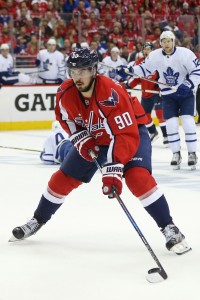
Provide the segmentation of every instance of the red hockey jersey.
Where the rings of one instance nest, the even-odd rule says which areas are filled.
[[[124,87],[120,83],[102,75],[97,75],[95,86],[92,97],[90,98],[85,98],[78,90],[71,79],[69,79],[62,83],[57,92],[56,99],[56,109],[55,107],[56,118],[69,135],[78,130],[87,129],[96,140],[96,144],[109,146],[108,155],[108,162],[118,162],[125,164],[134,156],[138,148],[140,138],[139,140],[138,124],[146,124],[146,116],[144,111],[137,98],[131,98]]]

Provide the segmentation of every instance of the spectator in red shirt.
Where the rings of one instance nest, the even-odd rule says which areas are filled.
[[[169,8],[169,12],[168,13],[171,19],[174,19],[172,20],[177,21],[179,16],[180,16],[181,12],[179,8],[178,8],[173,4],[171,4]]]
[[[6,4],[8,11],[8,15],[12,15],[14,19],[17,17],[16,8],[16,4],[14,2],[16,1],[11,0],[7,0],[6,3]]]
[[[39,25],[41,18],[45,17],[44,16],[42,12],[40,11],[39,6],[39,1],[37,0],[33,0],[31,3],[31,17],[33,20],[34,24]]]
[[[104,19],[106,13],[109,13],[107,14],[111,15],[111,20],[113,16],[115,11],[114,9],[108,1],[102,8],[101,10],[101,14],[100,15],[101,19]]]
[[[2,31],[0,37],[0,44],[4,44],[4,43],[8,44],[10,48],[15,47],[16,45],[16,40],[15,35],[14,37],[12,33],[11,35],[11,30],[8,26],[4,26],[2,29]]]
[[[30,34],[34,34],[38,35],[39,29],[37,25],[36,27],[33,23],[33,20],[30,18],[28,18],[25,23],[26,30],[27,34],[32,35]]]
[[[138,32],[137,31],[134,27],[134,26],[133,22],[129,21],[126,26],[124,30],[124,35],[125,33],[128,37],[129,41],[136,41],[138,36]]]
[[[159,21],[164,21],[162,20],[166,19],[166,12],[163,6],[163,5],[162,1],[158,1],[157,3],[156,1],[156,5],[155,9],[152,10],[152,12],[154,20],[158,22]]]
[[[124,32],[122,36],[122,38],[120,42],[118,42],[118,47],[121,48],[125,46],[126,46],[129,52],[129,53],[133,51],[134,43],[134,42],[129,40],[129,35],[128,37],[127,33]]]
[[[27,45],[26,52],[28,55],[36,56],[37,55],[39,50],[39,46],[38,43],[39,45],[38,39],[36,34],[32,34],[31,37],[30,41]]]
[[[113,31],[110,35],[109,33],[109,41],[113,41],[111,40],[116,39],[117,42],[121,42],[122,38],[122,33],[120,31],[120,27],[118,25],[114,25]]]
[[[159,40],[160,36],[162,32],[161,28],[160,27],[156,25],[157,26],[153,27],[153,34],[149,34],[151,35],[147,34],[146,36],[146,40],[150,41],[154,43],[158,40]]]
[[[187,2],[186,3],[185,1],[182,5],[181,11],[181,15],[193,15],[192,9],[191,11],[189,5]]]
[[[76,16],[77,13],[79,13],[83,19],[88,17],[89,14],[88,13],[85,7],[85,4],[83,0],[80,0],[77,7],[75,8],[73,12],[73,16]]]
[[[66,23],[63,19],[59,19],[61,20],[58,20],[56,26],[55,24],[55,29],[56,29],[60,37],[61,36],[63,39],[64,40],[67,34],[68,30],[67,25],[66,27]]]

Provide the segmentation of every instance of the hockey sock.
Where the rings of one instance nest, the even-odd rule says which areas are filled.
[[[52,215],[57,211],[62,204],[56,204],[47,200],[43,195],[42,196],[39,203],[37,208],[34,213],[34,217],[37,219],[38,223],[45,223],[50,220]]]
[[[147,124],[146,126],[148,130],[149,133],[152,134],[156,132],[156,128],[154,124],[153,125],[153,121],[151,124]]]
[[[162,125],[162,123],[160,123],[160,128],[162,132],[163,137],[167,137],[166,125]]]
[[[168,224],[172,224],[173,223],[172,218],[170,215],[169,207],[165,197],[163,194],[160,198],[151,204],[143,208],[145,208],[145,209],[155,221],[160,228],[164,229]]]

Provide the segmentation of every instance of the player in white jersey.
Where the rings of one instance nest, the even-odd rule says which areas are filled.
[[[48,137],[46,139],[43,147],[43,151],[40,154],[40,159],[46,164],[59,164],[62,162],[69,151],[71,149],[72,145],[68,138],[68,134],[63,130],[58,121],[54,121],[52,124],[52,131]]]
[[[127,63],[124,59],[120,57],[119,52],[119,48],[115,47],[114,46],[111,50],[111,54],[110,56],[106,56],[102,61],[102,63],[100,63],[100,67],[98,70],[99,73],[116,80],[120,81],[121,78],[122,77],[117,74],[116,68],[122,65],[127,65]]]
[[[47,43],[47,49],[43,49],[39,51],[38,56],[37,54],[36,64],[38,67],[38,74],[39,72],[37,83],[51,83],[55,84],[57,83],[59,84],[63,82],[65,78],[66,68],[66,64],[64,55],[60,52],[61,51],[56,50],[56,43],[55,39],[51,38],[50,38]]]
[[[160,42],[161,48],[153,51],[149,55],[141,65],[132,67],[132,72],[141,77],[146,77],[150,74],[154,73],[157,70],[159,74],[159,82],[164,83],[165,84],[159,84],[161,91],[163,102],[163,112],[166,123],[167,134],[170,148],[173,153],[173,157],[171,163],[174,169],[179,169],[182,158],[180,151],[179,118],[180,116],[182,122],[182,126],[185,134],[185,140],[188,152],[188,164],[192,169],[196,169],[197,158],[196,154],[197,146],[197,140],[196,127],[194,119],[195,111],[195,102],[194,91],[200,80],[200,63],[195,54],[190,50],[188,48],[175,46],[175,35],[170,31],[164,31],[160,37]]]
[[[1,51],[0,56],[0,84],[5,85],[10,85],[18,83],[28,83],[30,84],[35,83],[33,79],[29,76],[25,74],[18,72],[14,71],[13,68],[14,65],[13,58],[9,52],[9,45],[5,43],[1,45],[0,50]]]

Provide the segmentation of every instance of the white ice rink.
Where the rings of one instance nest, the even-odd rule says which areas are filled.
[[[200,170],[199,165],[196,171],[189,170],[187,166],[187,154],[184,142],[182,142],[182,151],[183,161],[181,170],[173,171],[170,166],[171,154],[169,148],[163,148],[161,136],[153,146],[153,173],[160,187],[164,191],[169,203],[174,221],[186,236],[188,242],[193,250],[183,256],[178,256],[167,251],[165,247],[165,240],[154,222],[145,211],[137,199],[133,197],[125,186],[121,197],[168,274],[168,279],[162,283],[151,284],[146,281],[145,277],[148,270],[157,266],[122,209],[115,199],[107,199],[101,192],[101,175],[97,173],[90,184],[85,184],[68,196],[64,204],[48,224],[43,227],[36,235],[24,241],[13,243],[8,243],[12,230],[15,226],[23,224],[32,217],[34,211],[52,173],[57,170],[58,166],[46,166],[41,163],[37,152],[0,148],[0,191],[1,195],[0,206],[0,300],[149,300],[195,300],[200,299],[200,242],[199,234],[200,224]],[[36,149],[40,150],[49,131],[18,131],[14,132],[0,132],[0,146]],[[198,139],[200,144],[200,130],[198,126]],[[200,163],[200,153],[198,148],[199,163]]]

